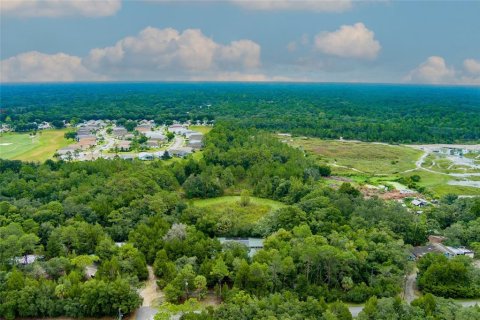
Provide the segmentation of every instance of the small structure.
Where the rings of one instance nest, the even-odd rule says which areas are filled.
[[[244,245],[248,248],[250,257],[254,255],[257,251],[263,248],[263,239],[261,238],[230,238],[220,237],[216,239],[218,239],[222,245],[229,242],[234,242],[239,243]]]

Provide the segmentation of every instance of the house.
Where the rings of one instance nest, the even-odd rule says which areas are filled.
[[[167,130],[170,132],[177,134],[183,134],[188,130],[182,125],[178,124],[174,124],[170,126],[169,126]]]
[[[126,128],[121,126],[116,126],[118,127],[113,128],[112,133],[115,137],[120,138],[124,137],[128,132]]]
[[[412,249],[412,253],[416,260],[417,259],[418,260],[419,259],[425,255],[429,253],[436,253],[443,254],[444,252],[434,244],[429,244],[426,246],[417,246]]]
[[[178,147],[180,148],[170,149],[168,150],[169,154],[173,156],[182,157],[184,157],[193,152],[193,149],[190,147]]]
[[[80,149],[84,150],[94,146],[97,144],[96,137],[94,136],[92,137],[85,137],[78,140],[78,144],[76,144],[80,146]]]
[[[139,152],[138,158],[141,160],[145,161],[154,160],[154,155],[151,153],[141,152],[140,154]]]
[[[149,140],[161,141],[162,142],[167,140],[166,136],[161,132],[159,131],[149,131],[151,132],[146,132],[145,135]]]
[[[251,257],[259,250],[263,248],[263,239],[261,238],[229,238],[219,237],[218,239],[219,241],[222,245],[229,242],[234,242],[239,243],[244,245],[248,248],[249,252],[248,255]]]
[[[160,146],[159,145],[158,141],[152,140],[148,140],[146,143],[147,146],[150,147],[156,148]]]
[[[135,130],[136,130],[141,133],[146,133],[150,131],[152,131],[152,125],[148,124],[141,124],[137,126],[136,125]]]
[[[199,132],[191,131],[189,131],[184,134],[187,139],[192,140],[203,140],[203,134]]]
[[[131,148],[131,141],[123,140],[119,140],[116,145],[119,150],[122,151],[129,151]]]
[[[77,141],[84,138],[90,138],[95,137],[94,133],[96,130],[96,128],[91,126],[81,126],[77,131],[76,135]]]
[[[67,146],[63,148],[57,150],[56,153],[59,155],[68,155],[66,154],[71,153],[73,156],[74,151],[77,149],[78,145],[77,144],[74,144]]]
[[[451,258],[460,255],[464,255],[473,258],[474,256],[474,252],[464,247],[452,247],[443,245],[442,243],[435,242],[429,244],[426,246],[418,246],[413,248],[412,253],[417,260],[423,256],[428,253],[435,253],[442,254],[449,258]]]
[[[190,140],[187,142],[187,146],[192,148],[195,149],[201,149],[203,146],[203,142],[200,140]]]

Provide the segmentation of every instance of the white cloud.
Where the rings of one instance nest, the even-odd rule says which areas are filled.
[[[455,78],[455,71],[453,67],[448,67],[445,62],[444,58],[437,56],[430,56],[426,61],[422,63],[416,68],[412,70],[406,78],[407,82],[424,83],[437,84],[448,83],[452,83]]]
[[[85,81],[106,80],[106,78],[98,75],[86,69],[81,62],[81,58],[61,53],[50,55],[34,51],[25,53],[0,61],[0,82],[62,82]]]
[[[260,66],[260,46],[251,40],[238,40],[226,45],[217,43],[212,39],[206,36],[199,29],[190,29],[180,32],[172,28],[160,29],[148,27],[134,37],[127,37],[119,41],[115,45],[110,47],[93,49],[84,61],[85,66],[92,70],[96,70],[103,73],[122,78],[141,75],[148,79],[174,79],[186,76],[205,76],[222,72],[239,72],[254,69]]]
[[[430,56],[427,60],[411,71],[404,79],[404,81],[414,83],[439,84],[480,84],[480,70],[477,69],[480,65],[474,64],[477,62],[471,58],[464,61],[464,67],[469,73],[474,74],[478,72],[476,76],[467,75],[460,71],[455,70],[453,66],[448,66],[444,58],[439,56]]]
[[[480,75],[480,61],[479,61],[472,59],[465,59],[463,63],[465,70],[471,74],[472,74]]]
[[[0,12],[3,14],[26,17],[54,17],[78,15],[89,17],[98,17],[114,15],[121,7],[121,0],[0,0]]]
[[[348,10],[352,7],[352,0],[229,0],[235,4],[250,10],[297,10],[321,12],[342,12]]]
[[[374,37],[374,32],[370,30],[362,23],[357,23],[353,25],[343,25],[338,30],[331,32],[325,32],[318,34],[315,38],[315,48],[320,51],[326,54],[342,57],[363,59],[367,59],[371,60],[376,58],[381,48],[380,44]]]

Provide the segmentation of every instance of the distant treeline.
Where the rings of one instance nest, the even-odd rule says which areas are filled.
[[[274,131],[286,131],[295,134],[335,139],[340,138],[403,143],[420,142],[438,143],[480,141],[480,89],[476,87],[452,87],[430,86],[335,84],[305,84],[185,83],[109,83],[103,84],[6,85],[2,85],[0,122],[9,122],[21,129],[33,122],[78,119],[153,119],[159,123],[192,120],[234,120],[239,126],[259,128]]]

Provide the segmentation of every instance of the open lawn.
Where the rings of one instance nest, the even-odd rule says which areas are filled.
[[[213,206],[220,207],[224,206],[235,205],[239,203],[241,196],[224,196],[222,197],[194,200],[193,204],[198,207],[204,207]],[[260,198],[251,196],[250,199],[251,204],[256,205],[268,206],[273,210],[287,206],[280,202],[268,199]]]
[[[7,133],[0,135],[0,158],[21,160],[28,161],[44,161],[52,157],[57,150],[71,143],[71,141],[67,141],[64,137],[65,129],[60,130],[47,130],[38,132],[37,135],[32,138],[28,133]]]
[[[385,175],[392,174],[415,168],[415,163],[421,156],[423,152],[404,146],[383,144],[377,143],[368,143],[352,141],[324,140],[313,138],[306,139],[294,138],[289,144],[302,149],[308,151],[317,156],[320,161],[331,165],[334,173],[343,174],[347,172],[351,172],[364,173],[378,175]]]
[[[285,204],[271,200],[258,198],[254,197],[250,197],[250,203],[244,207],[240,203],[240,196],[226,196],[217,198],[197,200],[193,201],[193,206],[202,208],[203,222],[196,222],[202,224],[211,224],[212,232],[217,236],[231,236],[235,237],[240,236],[247,237],[256,235],[255,229],[259,221],[266,215],[276,209],[286,206]]]
[[[213,126],[208,126],[196,125],[192,125],[187,129],[194,131],[200,132],[201,133],[206,134],[212,130],[213,128]]]

